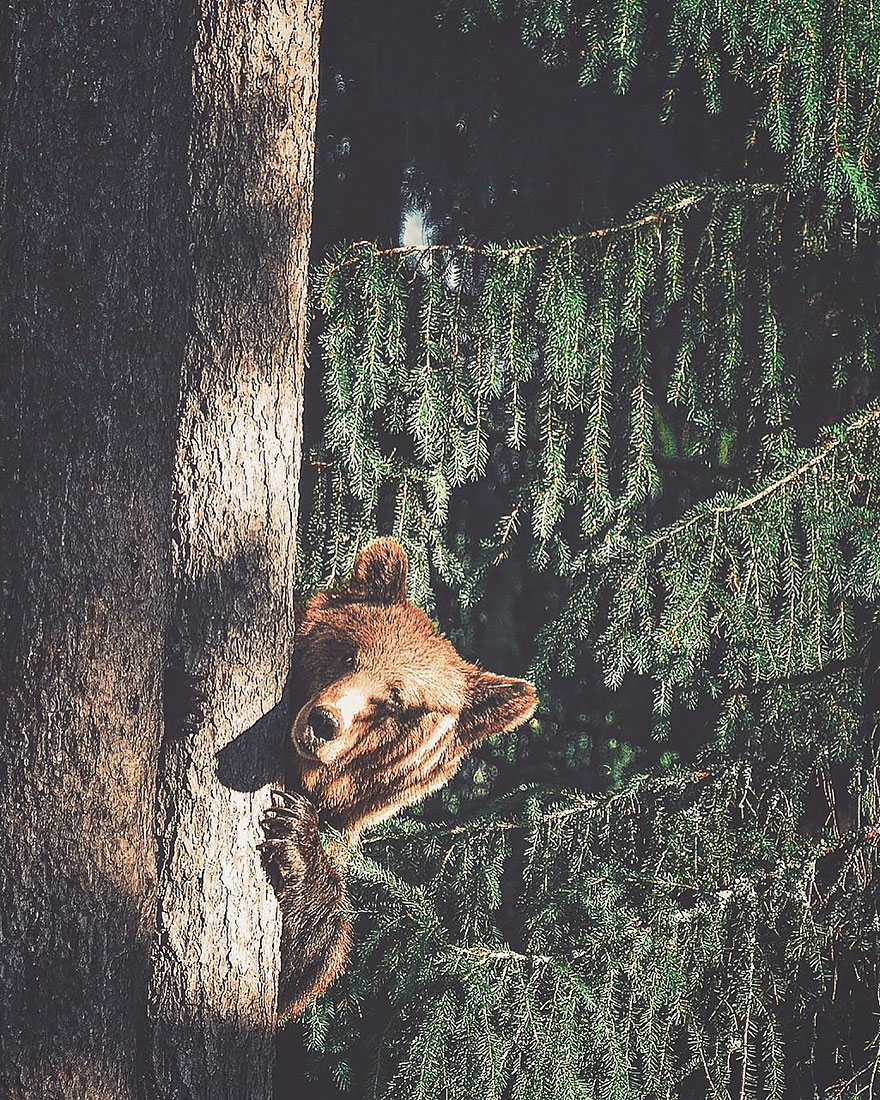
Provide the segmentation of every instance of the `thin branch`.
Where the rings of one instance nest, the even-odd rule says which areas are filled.
[[[663,543],[671,540],[709,515],[717,517],[737,513],[752,507],[760,501],[784,488],[826,460],[838,447],[860,431],[880,419],[880,407],[875,405],[848,426],[842,436],[830,439],[809,459],[783,476],[747,498],[732,504],[697,510],[688,518],[676,525],[662,531],[645,545],[644,552],[649,553]]]
[[[707,200],[732,195],[750,195],[758,197],[781,197],[787,193],[784,188],[768,184],[742,185],[738,186],[704,189],[657,210],[628,221],[554,239],[501,247],[478,244],[429,244],[378,249],[373,241],[363,240],[353,242],[348,246],[349,252],[370,247],[374,256],[425,256],[437,252],[483,256],[488,258],[507,257],[542,251],[550,248],[632,232],[642,228],[661,224],[670,218]],[[328,278],[334,272],[357,261],[361,257],[351,254],[326,270]]]

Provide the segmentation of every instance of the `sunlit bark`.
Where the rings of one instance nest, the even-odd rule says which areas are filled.
[[[255,4],[92,1],[58,5],[23,0],[1,15],[5,131],[0,150],[4,277],[0,282],[0,999],[0,1093],[4,1098],[265,1097],[270,1094],[278,919],[255,849],[262,793],[276,766],[278,709],[291,644],[294,558],[319,3]]]
[[[195,106],[191,158],[194,285],[193,325],[185,356],[176,463],[173,568],[176,599],[169,660],[193,699],[169,727],[162,753],[159,795],[160,915],[151,1007],[157,1082],[164,1097],[269,1096],[278,945],[278,910],[258,857],[260,809],[268,804],[266,784],[275,777],[282,720],[279,706],[292,646],[295,542],[306,309],[306,282],[317,83],[318,2],[249,4],[205,2],[195,49]]]

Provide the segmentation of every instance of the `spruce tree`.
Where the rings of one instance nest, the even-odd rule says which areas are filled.
[[[358,948],[346,978],[302,1022],[315,1073],[362,1097],[827,1097],[870,1097],[880,1086],[878,607],[880,592],[877,169],[880,30],[871,4],[602,3],[455,2],[382,5],[377,17],[327,6],[317,224],[358,239],[329,247],[316,264],[313,287],[320,366],[314,375],[302,564],[312,588],[343,578],[358,548],[375,533],[394,533],[411,554],[413,594],[469,654],[536,677],[543,707],[530,727],[487,747],[440,797],[381,828],[351,860]],[[401,247],[378,219],[361,230],[343,183],[375,133],[363,117],[394,99],[383,169],[433,225],[431,244]],[[561,189],[552,170],[562,156],[575,181]],[[671,148],[641,164],[635,145]],[[522,115],[523,83],[536,108]]]

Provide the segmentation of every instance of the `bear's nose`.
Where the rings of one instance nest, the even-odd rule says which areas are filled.
[[[321,741],[329,741],[335,738],[339,731],[339,722],[337,716],[327,708],[320,706],[315,706],[308,717],[308,726],[314,736]]]

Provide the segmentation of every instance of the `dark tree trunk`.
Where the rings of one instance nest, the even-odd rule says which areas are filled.
[[[0,150],[4,269],[0,334],[0,706],[0,1097],[266,1098],[270,1091],[278,919],[255,849],[266,784],[277,771],[282,689],[291,646],[293,582],[319,0],[192,3],[18,0],[12,14],[0,14],[5,129]]]
[[[240,5],[229,0],[205,0],[195,50],[195,104],[192,149],[192,220],[195,244],[194,324],[184,363],[176,465],[173,568],[176,601],[169,658],[181,681],[183,697],[163,743],[159,784],[160,913],[151,1005],[156,1081],[162,1098],[270,1097],[279,929],[277,907],[258,856],[259,822],[271,781],[278,780],[284,708],[280,705],[292,648],[295,543],[306,317],[306,278],[310,226],[320,0]]]
[[[0,900],[0,1096],[126,1099],[140,1095],[147,1062],[145,1018],[149,955],[156,910],[154,808],[169,570],[169,522],[177,380],[185,339],[188,307],[181,241],[185,238],[190,49],[181,31],[179,3],[123,4],[108,0],[59,5],[43,0],[19,0],[1,16],[5,130],[0,148],[0,201],[3,221],[0,326]]]

